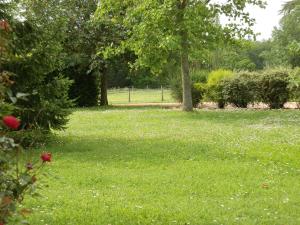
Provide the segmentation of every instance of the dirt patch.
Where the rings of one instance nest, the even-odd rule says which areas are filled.
[[[217,109],[218,107],[216,103],[212,102],[203,102],[205,103],[201,103],[198,108],[211,109]],[[253,104],[249,104],[247,108],[250,109],[267,109],[269,108],[267,104],[261,103],[255,103]],[[285,110],[286,109],[299,109],[299,104],[298,104],[295,102],[289,102],[284,105]],[[231,104],[224,107],[227,109],[233,109],[238,108]]]
[[[154,107],[171,108],[179,108],[181,107],[181,103],[129,103],[127,104],[113,104],[113,106],[122,107]]]

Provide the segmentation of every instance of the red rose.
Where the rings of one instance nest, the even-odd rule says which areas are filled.
[[[8,127],[14,130],[17,130],[18,129],[20,125],[20,121],[16,118],[14,116],[8,115],[10,116],[4,116],[3,119],[3,123]]]
[[[41,158],[43,162],[51,162],[51,156],[52,158],[51,153],[42,153]]]

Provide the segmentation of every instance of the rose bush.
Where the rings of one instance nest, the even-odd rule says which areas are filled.
[[[21,146],[12,139],[4,136],[0,138],[0,225],[3,225],[9,222],[18,223],[20,218],[22,222],[24,222],[23,215],[31,210],[25,209],[20,209],[19,206],[27,194],[31,194],[35,193],[37,177],[42,168],[46,163],[51,161],[52,153],[42,153],[40,157],[42,159],[38,162],[24,162],[24,152]],[[4,116],[2,120],[3,124],[9,129],[18,129],[20,122],[18,119],[10,115],[8,116]],[[1,128],[5,130],[5,127]]]
[[[12,138],[7,137],[8,133],[21,129],[21,121],[11,114],[14,110],[14,105],[4,100],[9,98],[5,93],[11,93],[11,97],[15,99],[10,90],[10,86],[12,83],[9,78],[9,72],[0,72],[0,149],[0,225],[4,225],[11,224],[15,225],[20,222],[25,223],[24,217],[31,210],[27,209],[22,209],[20,205],[26,195],[30,194],[34,194],[37,186],[37,178],[42,170],[46,163],[51,161],[51,153],[42,153],[39,160],[24,161],[26,153],[23,149],[21,145]]]

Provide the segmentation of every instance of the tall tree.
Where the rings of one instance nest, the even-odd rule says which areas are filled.
[[[181,69],[183,93],[183,110],[188,111],[192,111],[191,89],[189,71],[189,63],[192,58],[202,58],[207,49],[214,49],[218,43],[227,41],[253,33],[250,28],[255,22],[244,9],[248,3],[250,4],[263,6],[263,0],[227,0],[224,4],[214,2],[209,0],[146,0],[142,1],[138,0],[102,0],[97,15],[101,18],[105,18],[113,22],[117,21],[121,21],[128,31],[127,33],[128,37],[121,46],[133,50],[138,57],[135,65],[150,67],[154,73],[159,74],[169,62],[170,55],[175,55],[179,56]],[[229,23],[225,26],[221,26],[217,19],[222,14],[230,18],[234,18],[235,22]]]
[[[284,14],[289,14],[296,10],[298,10],[299,12],[300,8],[300,0],[292,0],[285,2],[281,11]]]
[[[75,103],[79,106],[94,106],[98,104],[99,92],[100,87],[99,80],[99,70],[90,70],[90,66],[96,53],[96,48],[104,36],[100,26],[95,26],[91,23],[91,19],[97,7],[97,0],[65,0],[60,3],[66,15],[67,21],[67,26],[66,37],[63,43],[63,50],[65,54],[65,58],[64,73],[75,82],[72,85],[69,93],[72,98],[76,99]]]
[[[61,8],[65,15],[67,26],[66,36],[63,42],[63,50],[65,57],[64,73],[74,80],[74,82],[71,88],[70,95],[76,99],[76,103],[80,106],[92,106],[98,104],[98,99],[101,106],[108,104],[107,93],[109,71],[112,62],[119,60],[117,58],[111,59],[102,53],[102,49],[106,46],[116,42],[116,41],[121,34],[119,27],[104,20],[94,23],[93,16],[98,4],[98,0],[65,0],[59,2]]]
[[[264,59],[260,54],[266,50],[270,50],[267,42],[257,42],[246,40],[242,40],[233,45],[221,47],[211,52],[211,57],[210,55],[209,60],[207,63],[209,69],[214,70],[222,68],[222,69],[226,69],[240,71],[246,70],[250,71],[263,69],[265,65]]]
[[[59,6],[60,0],[39,1],[31,0],[20,0],[18,1],[1,1],[6,6],[13,4],[11,12],[7,15],[9,22],[10,30],[9,35],[9,44],[8,48],[9,56],[4,60],[1,59],[0,64],[1,70],[11,71],[14,75],[13,78],[15,82],[12,88],[12,92],[21,92],[30,94],[26,101],[20,100],[16,102],[17,107],[14,113],[22,119],[23,127],[30,128],[42,128],[48,130],[51,128],[60,129],[66,124],[69,111],[68,107],[72,106],[72,101],[69,100],[67,94],[71,82],[59,74],[53,72],[61,69],[63,65],[62,42],[65,38],[66,18],[63,17],[64,13]],[[1,22],[4,19],[0,18]]]
[[[270,50],[264,52],[263,54],[268,64],[272,66],[284,65],[289,66],[295,67],[300,66],[300,26],[299,22],[300,16],[300,0],[293,0],[285,3],[282,8],[281,12],[283,16],[280,21],[279,27],[274,29],[271,42],[270,41],[271,46]]]

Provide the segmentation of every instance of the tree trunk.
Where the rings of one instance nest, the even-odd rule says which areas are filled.
[[[107,72],[106,68],[101,72],[100,81],[100,106],[106,106],[108,105],[107,90]]]
[[[184,21],[184,12],[187,5],[188,0],[180,0],[179,3],[179,13],[177,19],[179,20],[177,21],[180,27],[181,45],[181,50],[180,54],[181,58],[181,71],[182,79],[183,101],[183,110],[186,111],[192,111],[193,109],[192,100],[191,87],[191,83],[189,69],[189,49],[188,36],[188,32],[185,26]]]
[[[183,100],[183,110],[186,111],[192,111],[193,109],[192,100],[191,87],[191,83],[189,71],[188,51],[187,40],[182,40],[181,47],[182,47],[181,52],[181,68],[182,80]],[[182,36],[183,39],[186,36]]]

